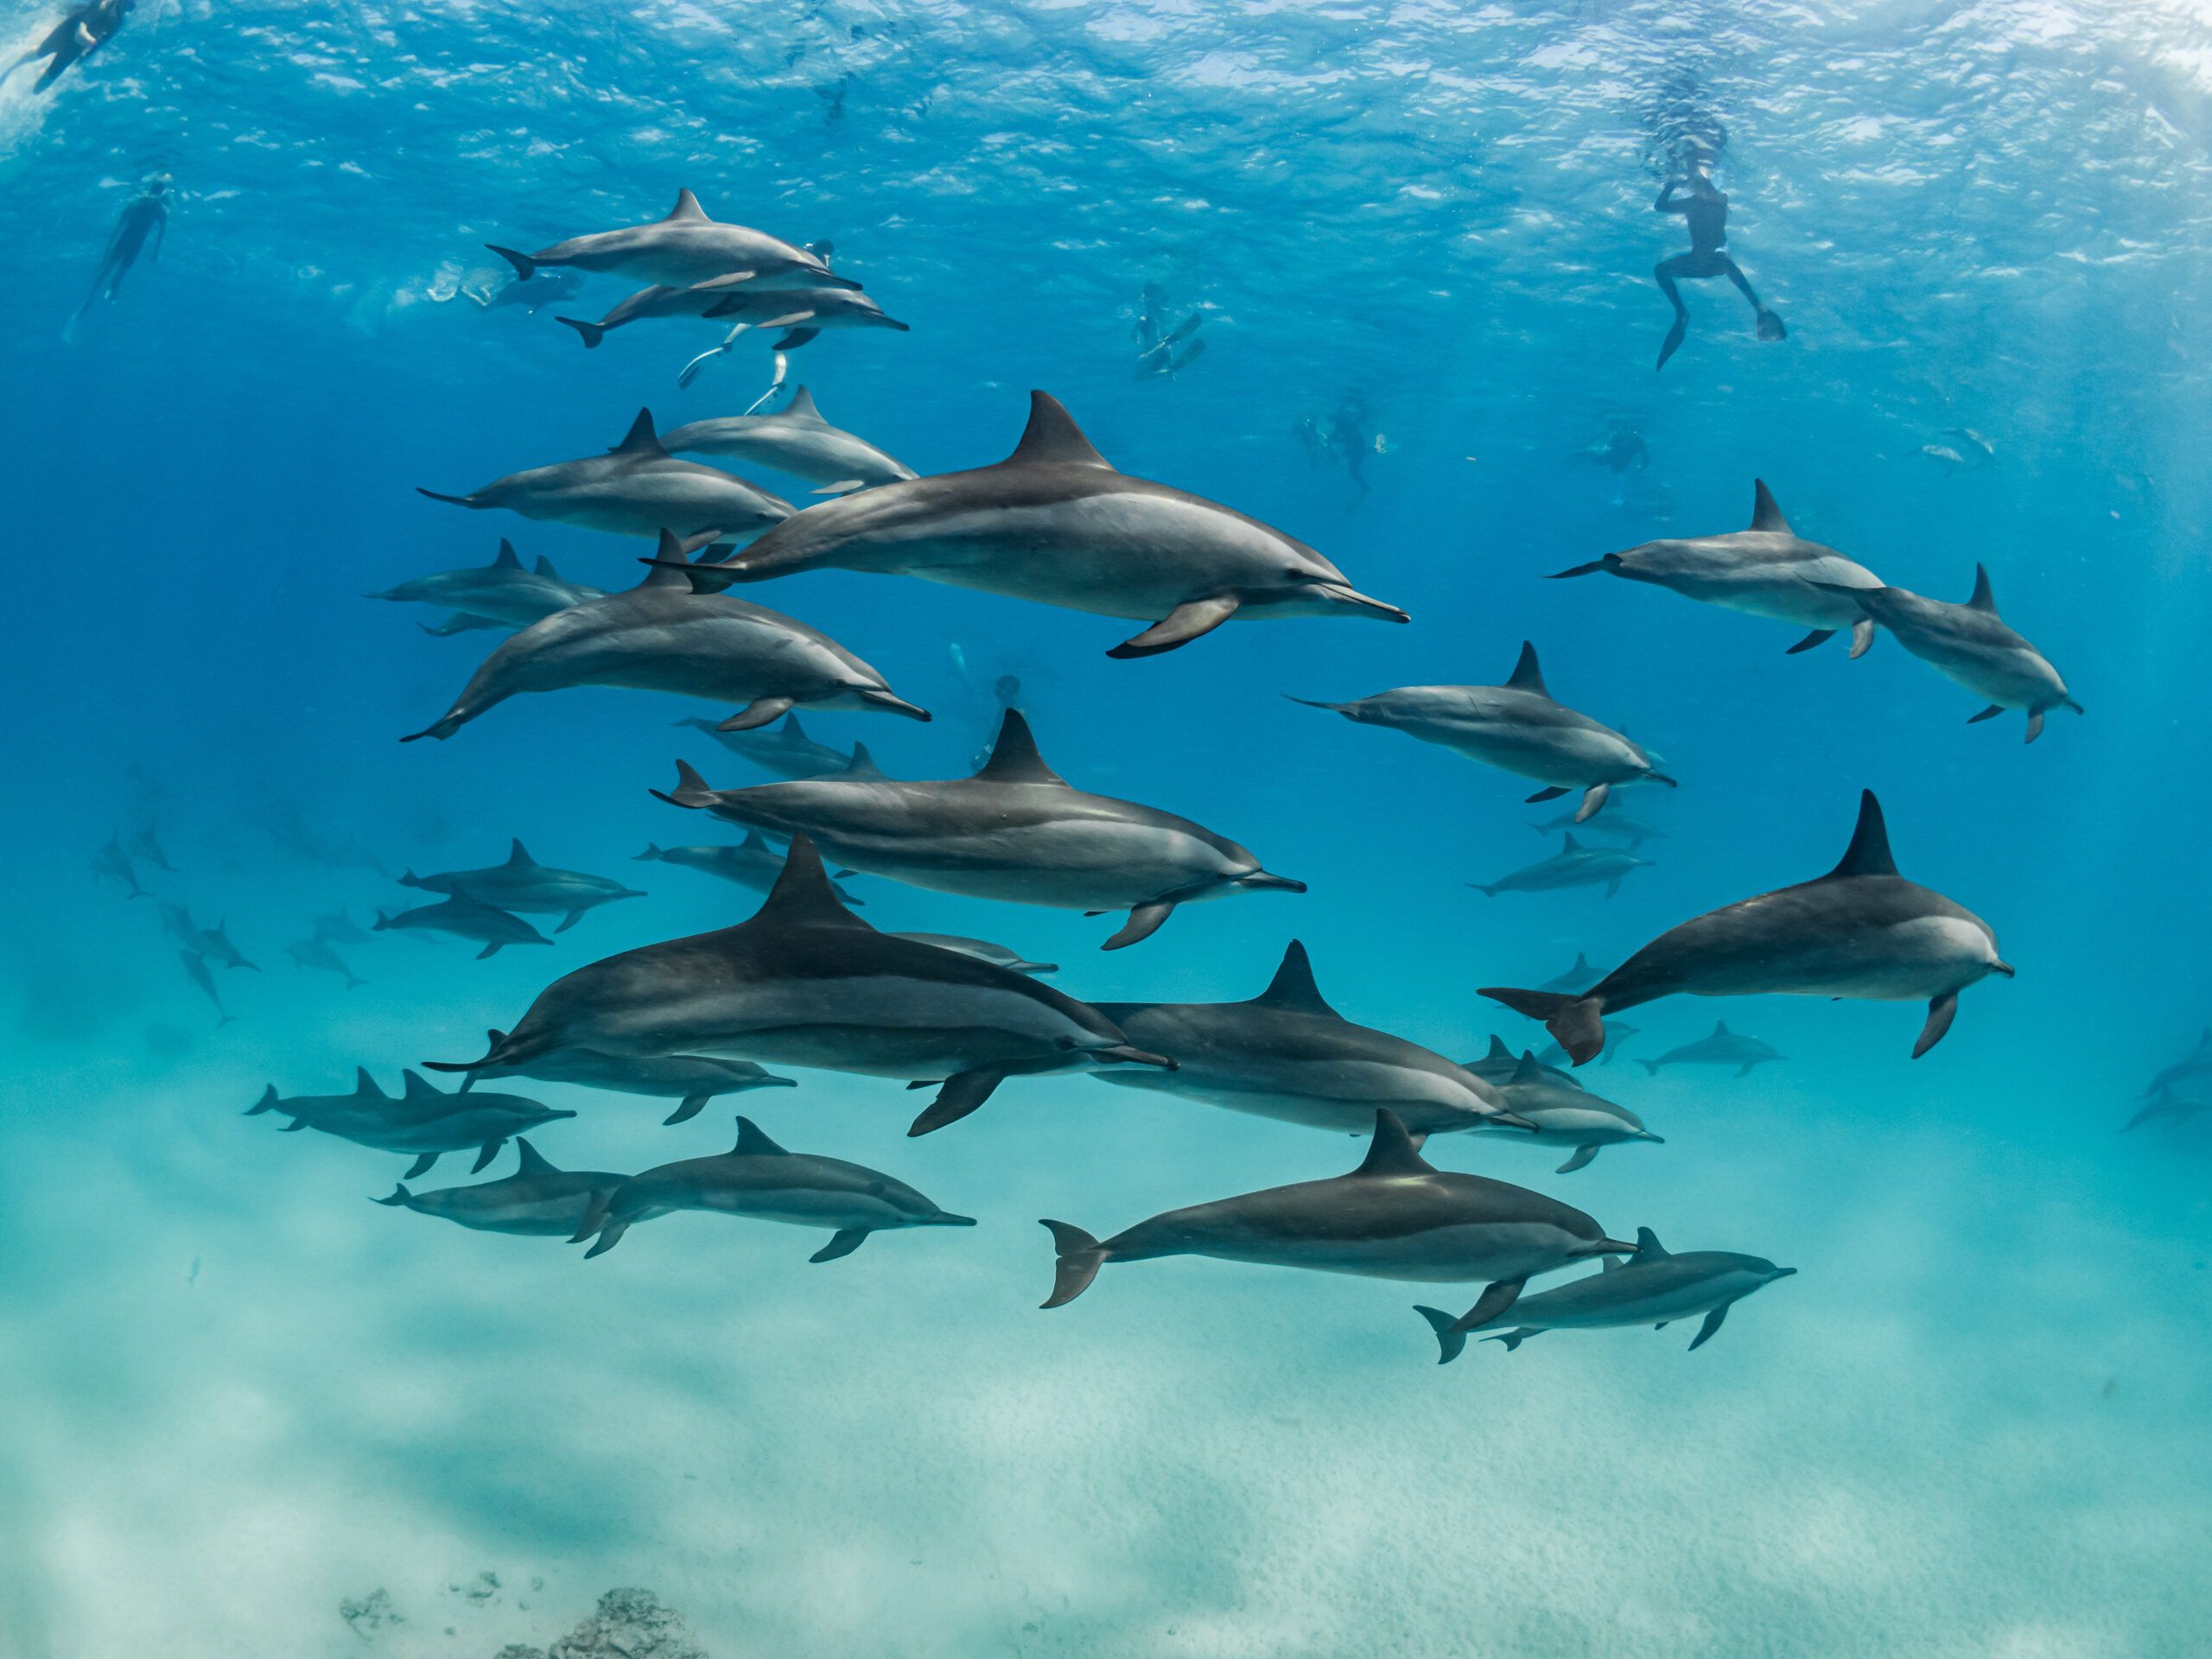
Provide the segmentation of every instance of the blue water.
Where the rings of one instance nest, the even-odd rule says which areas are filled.
[[[0,691],[0,1656],[396,1658],[546,1646],[617,1584],[680,1607],[707,1651],[731,1655],[1999,1655],[2069,1659],[2200,1650],[2211,1592],[2205,1122],[2120,1130],[2209,1016],[2202,949],[2212,30],[2182,4],[142,9],[48,93],[0,88],[1,404],[14,589]],[[926,728],[866,715],[806,715],[825,741],[865,740],[888,771],[951,777],[988,738],[995,676],[1014,673],[1047,760],[1077,785],[1185,814],[1249,845],[1305,894],[1187,907],[1141,945],[1095,949],[1113,928],[862,879],[878,925],[980,935],[1066,966],[1054,982],[1089,1000],[1219,1000],[1254,994],[1293,936],[1348,1016],[1459,1055],[1538,1029],[1474,993],[1606,965],[1675,921],[1828,868],[1878,790],[1903,870],[1988,918],[2018,971],[1971,988],[1942,1046],[1916,1063],[1917,1006],[1783,999],[1656,1002],[1591,1079],[1666,1136],[1564,1177],[1554,1154],[1490,1139],[1433,1149],[1451,1166],[1525,1183],[1623,1235],[1796,1267],[1693,1356],[1687,1325],[1435,1349],[1409,1311],[1437,1289],[1185,1259],[1116,1268],[1078,1305],[1035,1311],[1052,1282],[1040,1215],[1108,1232],[1167,1207],[1350,1169],[1355,1143],[1078,1077],[1014,1081],[978,1116],[921,1141],[897,1083],[825,1072],[660,1128],[664,1103],[503,1084],[581,1112],[535,1138],[557,1162],[624,1170],[721,1150],[736,1109],[791,1146],[876,1165],[978,1218],[815,1267],[817,1236],[695,1214],[641,1226],[618,1253],[465,1231],[362,1198],[383,1193],[401,1160],[239,1115],[269,1084],[332,1091],[476,1052],[556,973],[743,918],[751,895],[678,868],[626,861],[646,843],[716,838],[655,800],[679,755],[718,785],[761,777],[673,720],[727,710],[592,690],[517,699],[442,744],[395,742],[443,709],[496,636],[420,632],[435,614],[359,596],[433,569],[488,562],[501,534],[569,576],[627,586],[645,544],[499,515],[463,515],[412,488],[594,454],[648,404],[664,426],[743,409],[769,383],[768,352],[748,344],[683,392],[677,368],[715,325],[645,322],[583,353],[548,313],[480,309],[452,294],[489,240],[531,246],[663,213],[680,186],[718,217],[812,239],[913,332],[830,334],[791,354],[831,420],[931,474],[1001,458],[1019,435],[1028,391],[1061,397],[1104,454],[1282,527],[1324,551],[1408,626],[1239,622],[1170,656],[1114,663],[1133,625],[888,576],[806,575],[747,592],[824,629],[938,715]],[[1786,658],[1784,626],[1550,571],[1658,536],[1745,523],[1762,476],[1803,532],[1897,584],[1961,600],[1985,563],[2086,709],[2021,741],[1886,639]],[[1524,638],[1562,701],[1627,728],[1682,786],[1621,803],[1665,828],[1618,896],[1469,891],[1545,852],[1527,785],[1283,700],[1503,679]],[[369,984],[293,969],[283,949],[326,913],[413,897],[343,850],[395,871],[539,859],[635,881],[547,950],[471,949],[418,934],[338,950]],[[1763,345],[1723,283],[1691,283],[1681,353],[1654,374],[1668,315],[1648,277],[1680,222],[1649,213],[1668,111],[1693,104],[1726,127],[1732,245],[1788,340]],[[146,886],[229,932],[264,971],[215,970],[234,1023],[218,1028],[148,903],[86,879],[115,832],[152,825],[177,868]],[[116,213],[157,170],[175,178],[168,244],[64,341]],[[1717,1011],[1789,1057],[1737,1079],[1631,1063],[1706,1033]],[[1210,348],[1174,380],[1140,381],[1130,327],[1144,283]],[[1293,429],[1357,391],[1370,409],[1364,493]],[[1632,423],[1651,464],[1618,478],[1583,452]],[[403,1622],[349,1628],[339,1604],[383,1588]],[[11,60],[57,15],[15,4],[0,23]]]

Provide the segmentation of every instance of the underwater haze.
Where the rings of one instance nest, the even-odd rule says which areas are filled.
[[[10,300],[1,448],[17,594],[0,665],[0,1659],[490,1659],[537,1653],[615,1586],[681,1610],[657,1656],[1984,1656],[2143,1659],[2202,1651],[2212,1620],[2203,642],[2212,624],[2212,26],[2184,1],[1204,4],[1195,0],[596,6],[3,1],[0,63],[81,14],[96,43],[0,84],[0,276]],[[533,1157],[613,1178],[730,1152],[741,1112],[773,1142],[914,1188],[972,1229],[660,1211],[668,1186],[588,1259],[563,1223],[539,1237],[373,1204],[530,1167],[508,1127],[458,1136],[433,1171],[291,1097],[349,1096],[363,1067],[397,1112],[403,1071],[485,1055],[540,991],[616,953],[744,923],[764,896],[646,848],[741,845],[745,829],[652,793],[776,779],[700,727],[753,696],[571,685],[422,740],[514,622],[364,596],[492,564],[505,539],[573,585],[632,589],[657,553],[650,528],[616,533],[416,491],[463,494],[621,443],[644,407],[657,431],[786,408],[803,385],[825,418],[926,479],[1003,462],[1055,398],[1099,456],[1202,500],[1144,518],[1103,471],[1045,466],[953,488],[690,455],[796,509],[677,523],[929,721],[801,695],[809,737],[906,780],[966,779],[1011,707],[1076,790],[1178,815],[1283,882],[1125,893],[1110,903],[947,892],[961,860],[1041,858],[1021,879],[1129,876],[1079,825],[1018,849],[1010,817],[963,820],[920,849],[921,797],[891,792],[882,842],[823,847],[874,928],[988,940],[1049,976],[861,936],[795,869],[754,993],[824,1046],[664,1042],[797,1085],[677,1099],[486,1076],[474,1090],[569,1114],[525,1128]],[[1508,1128],[1434,1134],[1418,1154],[1602,1228],[1529,1269],[1359,1273],[1317,1258],[1331,1227],[1398,1249],[1392,1196],[1437,1182],[1370,1172],[1371,1208],[1295,1212],[1267,1245],[1128,1248],[1066,1306],[1039,1307],[1086,1257],[1038,1219],[1109,1239],[1147,1216],[1345,1175],[1389,1140],[1173,1093],[1202,1051],[1141,1039],[1130,1006],[1257,997],[1294,938],[1341,1020],[1462,1062],[1604,1020],[1603,1058],[1552,1058],[1662,1142],[1608,1144],[1563,1173],[1573,1147]],[[1147,1062],[1010,1074],[979,1111],[910,1137],[953,1065],[867,1070],[830,1053],[834,933],[855,999],[906,973],[1009,1020],[1037,985],[1116,1014]],[[1749,614],[1607,569],[1548,579],[1644,544],[1745,531],[1756,479],[1796,537],[1961,607],[1984,566],[2002,617],[2063,686],[2015,696],[1830,567],[1783,583],[1840,620]],[[1556,703],[1625,735],[1647,760],[1553,779],[1306,706],[1401,687],[1501,687],[1529,641]],[[777,239],[722,278],[750,320],[649,316],[588,348],[556,317],[596,318],[656,277],[634,266],[526,279],[486,245],[541,254],[564,238],[661,220],[688,189],[710,219]],[[1727,912],[1752,930],[1732,988],[1686,969],[1648,998],[1588,985],[1678,924],[1838,865],[1873,791],[1904,907]],[[1795,1272],[1744,1295],[1604,1329],[1524,1328],[1586,1274],[1727,1251]],[[374,925],[444,896],[399,879],[532,861],[644,895],[523,912],[535,940]],[[834,558],[774,575],[774,551],[874,513],[932,514],[939,548],[1010,524],[1014,573],[934,581]],[[1285,616],[1203,563],[1304,546],[1408,624],[1333,600]],[[1166,619],[1135,566],[1164,560],[1192,594],[1168,650],[1109,652]],[[1573,846],[1629,865],[1500,881]],[[1054,587],[1096,565],[1116,601],[1081,609]],[[1726,193],[1725,251],[1694,241],[1707,189]],[[861,291],[906,330],[823,321]],[[134,213],[161,229],[127,262],[111,238]],[[1471,1319],[1464,1353],[1414,1306]]]

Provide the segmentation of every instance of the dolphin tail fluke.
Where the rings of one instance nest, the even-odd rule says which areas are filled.
[[[395,1188],[390,1196],[381,1198],[372,1198],[371,1201],[385,1206],[400,1206],[411,1203],[412,1194],[404,1183],[395,1184]]]
[[[1786,649],[1785,654],[1798,654],[1810,650],[1824,643],[1834,636],[1835,629],[1815,629]]]
[[[1923,1056],[1942,1040],[1950,1027],[1957,1012],[1957,993],[1952,992],[1932,1000],[1929,1004],[1927,1020],[1912,1051],[1911,1058],[1916,1059]]]
[[[250,1116],[260,1115],[276,1109],[279,1097],[276,1086],[272,1084],[266,1087],[264,1094],[254,1105],[247,1109],[244,1115]]]
[[[597,323],[565,316],[556,316],[556,321],[576,331],[587,349],[594,349],[602,343],[607,330]]]
[[[868,1230],[861,1228],[849,1228],[837,1230],[827,1243],[808,1258],[810,1263],[822,1263],[848,1255],[858,1249],[868,1235]]]
[[[1454,1328],[1462,1332],[1478,1328],[1502,1317],[1517,1300],[1525,1285],[1525,1278],[1496,1281],[1487,1286],[1475,1304],[1454,1323]]]
[[[971,1114],[985,1103],[1007,1075],[1002,1070],[979,1068],[957,1073],[946,1079],[932,1103],[914,1119],[907,1132],[910,1138],[931,1133]]]
[[[531,280],[537,268],[537,263],[531,257],[512,249],[495,245],[486,244],[486,247],[505,260],[514,269],[517,281]]]
[[[1350,705],[1344,703],[1303,698],[1283,693],[1286,700],[1302,706],[1321,709],[1342,714]]]
[[[674,1125],[688,1121],[699,1114],[713,1097],[709,1093],[699,1093],[684,1096],[676,1109],[663,1121],[664,1126]]]
[[[1660,1073],[1661,1066],[1659,1063],[1651,1059],[1643,1059],[1638,1062],[1645,1066],[1648,1076],[1656,1077]]]
[[[1595,995],[1576,995],[1502,987],[1480,988],[1478,994],[1499,1001],[1523,1015],[1541,1020],[1577,1067],[1599,1055],[1605,1046],[1602,1000]]]
[[[1095,1236],[1066,1223],[1046,1219],[1040,1223],[1052,1233],[1058,1255],[1053,1290],[1050,1298],[1041,1306],[1047,1309],[1065,1305],[1083,1294],[1108,1256]]]
[[[1469,888],[1481,892],[1487,897],[1495,897],[1499,889],[1498,886],[1495,884],[1470,883],[1465,884]]]
[[[449,711],[429,727],[413,734],[404,735],[399,741],[404,743],[410,743],[427,737],[442,741],[446,741],[466,723],[468,717]]]
[[[1174,902],[1162,900],[1132,907],[1127,922],[1100,947],[1107,950],[1122,949],[1147,938],[1163,925],[1176,907]]]
[[[1460,1356],[1466,1344],[1466,1334],[1457,1328],[1454,1317],[1445,1311],[1426,1306],[1415,1305],[1414,1311],[1422,1315],[1433,1330],[1440,1344],[1439,1364],[1447,1364]]]
[[[439,493],[417,486],[417,493],[431,499],[466,507],[474,510],[481,510],[485,505],[468,496],[454,495]]]
[[[1548,579],[1556,580],[1574,578],[1603,572],[1609,568],[1607,559],[1601,558],[1554,573]]]
[[[562,1046],[557,1039],[541,1034],[525,1038],[511,1032],[503,1037],[493,1031],[486,1053],[478,1060],[467,1062],[423,1061],[423,1069],[447,1073],[470,1073],[495,1067],[517,1067],[529,1063]]]

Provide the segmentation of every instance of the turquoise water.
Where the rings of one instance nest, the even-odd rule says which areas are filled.
[[[2199,1651],[2207,1619],[2206,1119],[2119,1131],[2205,1021],[2202,692],[2211,32],[2182,4],[1211,8],[1158,4],[308,10],[150,2],[48,92],[0,87],[0,255],[11,316],[1,421],[17,595],[7,639],[0,1217],[0,1655],[481,1656],[550,1643],[616,1584],[652,1587],[714,1655],[2151,1655]],[[455,297],[513,246],[657,217],[685,186],[717,217],[813,241],[912,331],[830,333],[790,353],[786,385],[925,474],[1001,460],[1046,387],[1118,468],[1223,501],[1307,541],[1414,623],[1241,622],[1151,661],[1103,655],[1140,626],[894,576],[810,573],[743,590],[832,634],[936,720],[808,712],[807,729],[908,778],[964,775],[1014,674],[1046,758],[1076,785],[1191,816],[1311,888],[1186,907],[1145,944],[1102,955],[1115,922],[855,878],[874,922],[1003,941],[1087,1001],[1215,1001],[1255,995],[1296,937],[1342,1013],[1461,1058],[1542,1033],[1475,992],[1619,959],[1684,917],[1828,868],[1874,787],[1904,870],[1986,918],[2018,976],[1970,987],[1948,1039],[1915,1063],[1916,1004],[1656,1001],[1593,1084],[1665,1135],[1560,1176],[1555,1149],[1447,1137],[1431,1157],[1566,1199],[1608,1229],[1794,1266],[1692,1356],[1689,1325],[1479,1344],[1442,1370],[1414,1301],[1465,1306],[1476,1291],[1180,1259],[1122,1267],[1052,1314],[1048,1215],[1106,1234],[1164,1209],[1351,1169],[1355,1141],[1073,1076],[1014,1080],[976,1117],[912,1141],[899,1082],[818,1070],[663,1128],[668,1103],[519,1081],[495,1084],[580,1114],[532,1135],[557,1164],[622,1172],[723,1150],[741,1109],[785,1144],[887,1170],[980,1225],[893,1234],[816,1267],[819,1232],[699,1214],[652,1221],[607,1257],[377,1206],[404,1161],[243,1109],[476,1052],[556,976],[615,951],[744,919],[754,895],[633,854],[721,836],[652,797],[683,758],[728,788],[766,777],[676,720],[728,708],[601,689],[514,700],[442,744],[414,743],[499,636],[420,632],[439,613],[359,595],[515,547],[596,587],[629,586],[645,543],[421,499],[615,443],[642,404],[665,426],[744,410],[773,372],[753,339],[677,388],[718,324],[645,321],[587,353],[551,317]],[[1797,631],[1617,581],[1539,578],[1647,539],[1741,528],[1758,476],[1798,528],[1914,591],[1963,600],[1977,563],[2082,702],[2032,745],[1896,643],[1783,654]],[[1664,829],[1618,893],[1470,892],[1547,852],[1523,780],[1283,701],[1503,678],[1527,638],[1557,696],[1660,751],[1681,785],[1614,804]],[[335,947],[363,988],[286,959],[317,917],[417,903],[390,874],[496,863],[517,836],[541,859],[645,888],[534,950],[391,932]],[[1687,283],[1688,342],[1654,374],[1669,311],[1649,276],[1682,232],[1649,209],[1673,137],[1724,128],[1732,250],[1789,336],[1763,344],[1725,283]],[[103,843],[151,827],[175,869],[137,874],[261,967],[213,970],[224,1027],[146,900],[86,875]],[[167,245],[65,337],[118,211],[153,173],[174,176]],[[1209,348],[1174,378],[1138,379],[1132,330],[1147,283]],[[1751,1074],[1634,1064],[1707,1034],[1717,1013],[1789,1058]],[[1297,435],[1358,395],[1363,487]],[[1621,423],[1649,459],[1618,476],[1585,454]],[[12,60],[59,14],[17,6],[0,23]],[[383,1588],[402,1622],[348,1626],[339,1606]],[[636,285],[593,276],[586,316]]]

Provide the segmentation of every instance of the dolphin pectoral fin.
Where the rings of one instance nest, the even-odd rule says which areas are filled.
[[[495,1138],[486,1141],[480,1148],[477,1158],[472,1167],[471,1173],[480,1173],[494,1160],[504,1144],[504,1139]]]
[[[837,480],[810,493],[817,496],[839,496],[854,493],[867,487],[866,480],[856,479]]]
[[[1109,658],[1124,660],[1163,653],[1198,639],[1232,618],[1242,603],[1235,594],[1226,594],[1185,601],[1174,607],[1166,618],[1106,652]]]
[[[1593,817],[1603,808],[1610,796],[1611,784],[1600,783],[1592,786],[1586,791],[1573,821],[1578,824],[1585,823]]]
[[[629,1223],[611,1223],[598,1230],[597,1236],[590,1249],[584,1253],[584,1260],[592,1259],[613,1249],[626,1234]]]
[[[1094,1236],[1070,1224],[1048,1219],[1040,1222],[1052,1233],[1057,1253],[1054,1286],[1050,1298],[1039,1306],[1049,1309],[1073,1300],[1086,1289],[1106,1259],[1106,1253]]]
[[[1967,723],[1980,723],[2001,715],[2004,711],[2000,705],[1992,704],[1975,715],[1969,716]]]
[[[504,942],[495,940],[486,944],[484,949],[478,953],[476,959],[480,960],[488,958],[497,954],[502,947]]]
[[[2044,725],[2044,713],[2041,709],[2035,709],[2028,712],[2024,742],[2032,743],[2041,734]]]
[[[565,932],[577,924],[586,912],[584,909],[579,908],[568,912],[563,920],[554,930],[555,933]]]
[[[817,337],[821,330],[817,328],[799,328],[791,331],[772,343],[772,350],[780,353],[793,350],[804,346]]]
[[[402,1181],[415,1180],[426,1173],[435,1165],[441,1154],[436,1153],[424,1153],[418,1155],[402,1178]]]
[[[1733,1075],[1738,1079],[1750,1076],[1754,1071],[1757,1062],[1752,1060],[1741,1065]]]
[[[980,1068],[957,1073],[946,1079],[935,1101],[913,1120],[907,1132],[910,1138],[929,1134],[967,1116],[984,1104],[1007,1074],[998,1069]]]
[[[1121,949],[1141,942],[1157,931],[1176,908],[1173,901],[1155,901],[1131,908],[1127,923],[1100,947],[1107,950]]]
[[[709,1102],[711,1096],[704,1093],[685,1096],[675,1111],[663,1120],[664,1126],[673,1125],[685,1122],[696,1116]]]
[[[307,1127],[304,1120],[296,1118],[286,1124],[279,1132],[285,1133],[300,1132]],[[416,1172],[410,1171],[410,1179]]]
[[[1911,1058],[1916,1059],[1922,1057],[1940,1041],[1948,1031],[1957,1011],[1957,993],[1952,992],[1932,1000],[1929,1004],[1927,1020],[1913,1049]]]
[[[1474,1306],[1455,1323],[1455,1328],[1461,1332],[1479,1327],[1501,1317],[1518,1299],[1525,1285],[1525,1278],[1496,1281],[1486,1287]]]
[[[1616,877],[1608,883],[1604,896],[1608,899],[1616,896],[1621,884],[1621,878]]]
[[[1873,644],[1875,636],[1874,625],[1871,618],[1861,616],[1852,624],[1852,644],[1848,655],[1850,660],[1855,660],[1865,655]]]
[[[1835,629],[1815,629],[1786,649],[1785,654],[1797,654],[1812,649],[1824,643],[1834,636]]]
[[[1466,1335],[1457,1328],[1453,1316],[1441,1310],[1416,1304],[1414,1310],[1423,1316],[1433,1330],[1440,1344],[1439,1364],[1446,1364],[1459,1357],[1465,1345]]]
[[[837,1230],[827,1243],[808,1258],[812,1264],[824,1262],[848,1255],[858,1249],[868,1235],[868,1229],[849,1228]]]
[[[1524,804],[1537,804],[1554,799],[1566,795],[1568,791],[1565,786],[1552,786],[1539,791],[1524,798]],[[1582,821],[1578,817],[1577,822]]]
[[[1706,1316],[1687,1351],[1694,1351],[1707,1342],[1719,1331],[1726,1318],[1728,1305],[1725,1304],[1710,1311]]]
[[[1585,1167],[1595,1160],[1600,1148],[1595,1145],[1586,1144],[1577,1147],[1573,1153],[1554,1173],[1572,1173]]]

